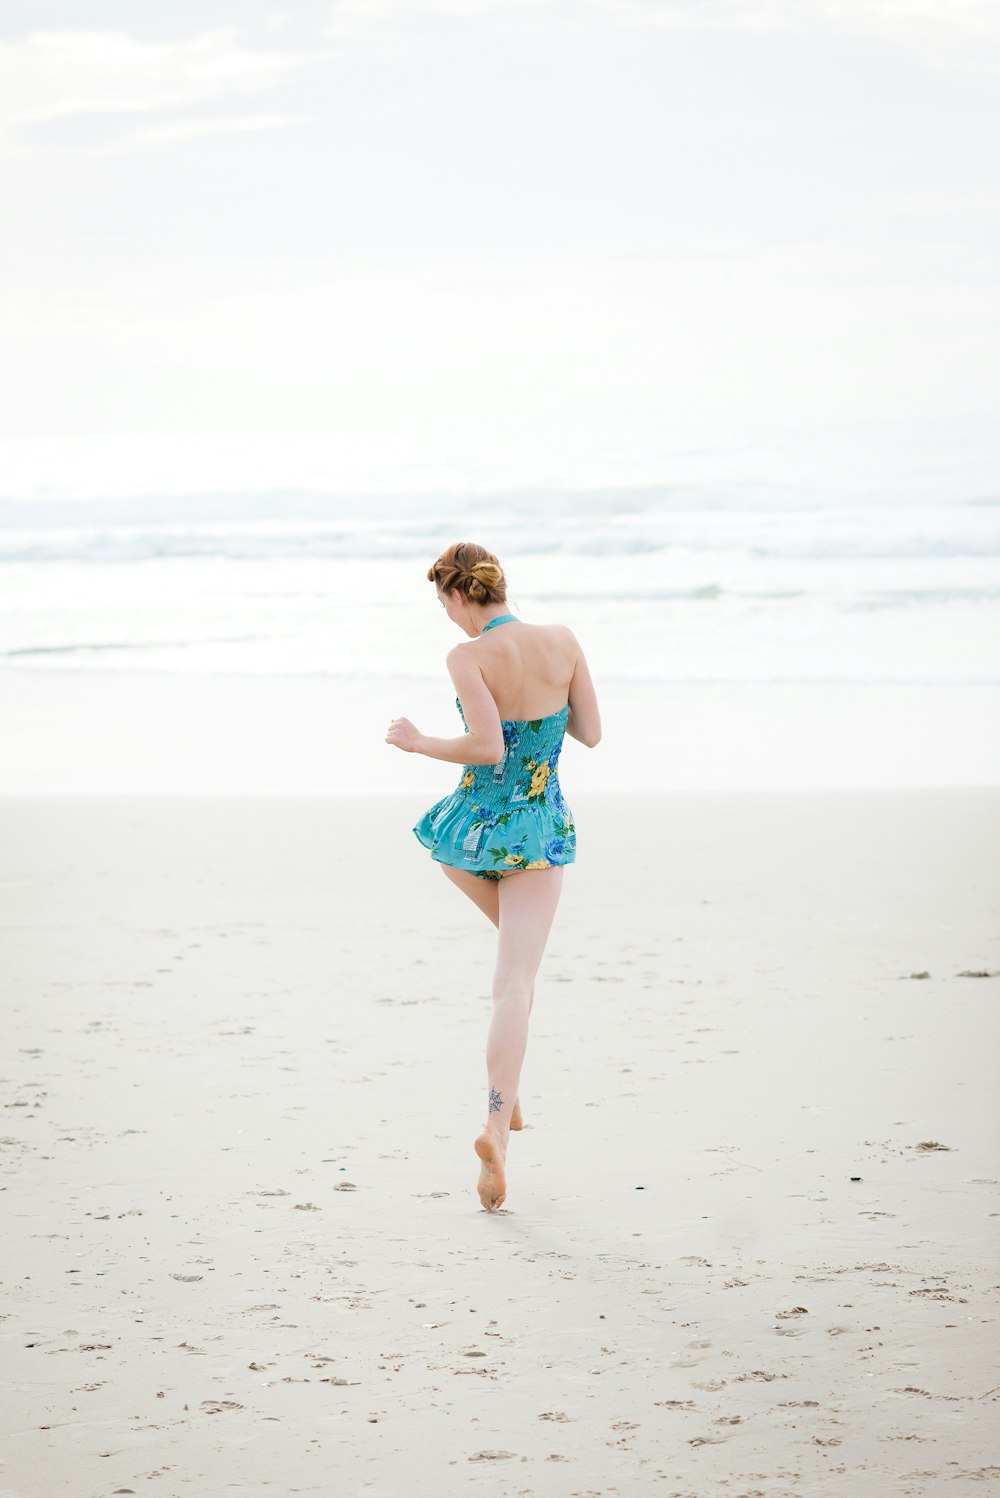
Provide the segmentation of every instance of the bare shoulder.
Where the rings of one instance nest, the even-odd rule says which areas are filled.
[[[566,625],[559,623],[533,624],[529,627],[536,632],[546,634],[552,639],[576,640],[572,630]]]
[[[470,671],[478,673],[480,669],[478,662],[477,640],[470,640],[452,646],[445,658],[446,665],[453,678],[457,672],[463,675],[468,675]]]
[[[541,627],[548,631],[551,639],[575,654],[579,653],[580,647],[576,636],[569,626],[562,624],[550,624]]]

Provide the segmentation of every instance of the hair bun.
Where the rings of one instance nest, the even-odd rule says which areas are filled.
[[[446,549],[428,571],[427,576],[442,591],[449,594],[457,590],[464,594],[471,602],[479,604],[500,603],[506,601],[506,583],[503,571],[495,555],[474,542],[458,542]]]

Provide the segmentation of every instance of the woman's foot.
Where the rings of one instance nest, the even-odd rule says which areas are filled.
[[[478,1188],[479,1197],[484,1208],[489,1211],[498,1209],[505,1199],[506,1191],[505,1164],[506,1141],[501,1138],[499,1131],[494,1125],[487,1123],[475,1141],[474,1147],[481,1164]]]
[[[509,1127],[512,1132],[523,1129],[523,1120],[520,1107],[519,1100],[515,1098],[515,1102],[511,1116]]]

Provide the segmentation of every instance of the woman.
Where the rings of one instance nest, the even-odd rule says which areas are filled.
[[[456,791],[431,807],[412,830],[447,874],[500,931],[493,987],[493,1014],[487,1042],[488,1119],[473,1146],[480,1161],[479,1198],[487,1211],[499,1208],[506,1196],[505,1163],[509,1131],[522,1128],[517,1092],[527,1038],[534,983],[561,892],[564,866],[575,861],[575,826],[559,785],[558,760],[565,732],[591,748],[601,739],[601,721],[595,691],[584,655],[573,633],[565,625],[528,625],[506,610],[506,580],[496,556],[472,542],[449,546],[427,573],[449,618],[468,638],[446,656],[465,733],[452,739],[425,736],[406,717],[392,720],[385,741],[399,749],[462,765],[463,772]]]

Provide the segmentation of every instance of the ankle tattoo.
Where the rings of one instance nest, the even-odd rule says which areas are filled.
[[[503,1101],[500,1092],[490,1088],[489,1109],[491,1114],[495,1111],[500,1111],[503,1105]]]

